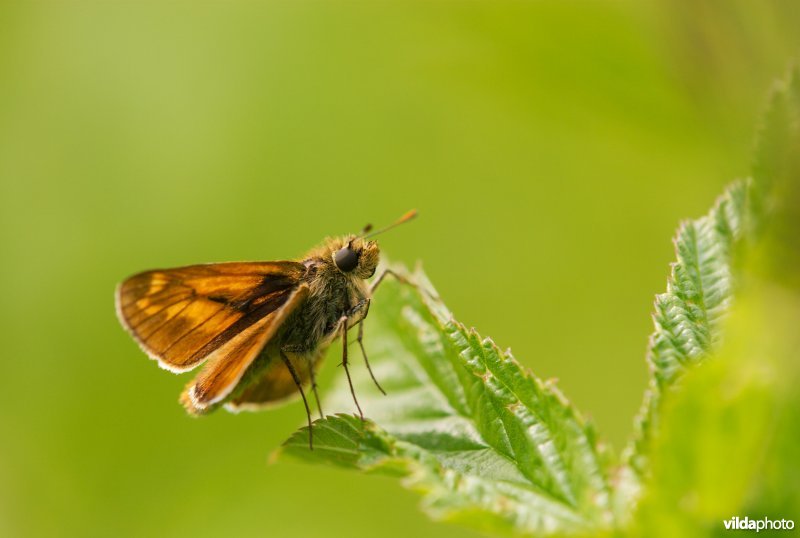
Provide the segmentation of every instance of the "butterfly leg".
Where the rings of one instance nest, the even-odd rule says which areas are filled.
[[[314,396],[319,414],[320,418],[324,418],[324,413],[321,407],[320,399],[318,393],[313,361],[308,361],[309,375],[311,381],[311,385]]]
[[[306,410],[309,432],[309,449],[313,451],[313,433],[310,409],[299,377],[291,362],[283,350],[280,350],[280,354],[281,358],[287,367],[300,393]]]
[[[364,322],[369,313],[370,299],[366,298],[361,301],[347,312],[348,317],[352,317],[361,310],[363,309],[363,313],[357,323],[359,326],[357,338],[357,341],[365,361],[366,366],[371,377],[377,388],[386,396],[386,393],[377,380],[372,370],[363,344]]]
[[[371,377],[377,388],[386,396],[386,393],[377,380],[371,368],[363,343],[364,321],[368,314],[371,300],[367,299],[364,313],[359,322],[359,326],[357,338],[357,341],[360,347],[366,366]]]
[[[339,320],[342,332],[343,355],[341,364],[344,367],[350,390],[357,409],[363,422],[364,416],[356,397],[353,385],[348,366],[348,346],[347,342],[348,320],[348,316],[344,315]]]

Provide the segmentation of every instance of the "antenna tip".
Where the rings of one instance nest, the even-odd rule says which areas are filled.
[[[414,208],[406,213],[393,223],[379,230],[363,235],[364,238],[368,238],[379,234],[391,229],[412,219],[417,216],[417,212]],[[362,233],[370,232],[371,226],[368,225]]]
[[[411,210],[404,214],[399,220],[399,222],[405,222],[414,218],[418,215],[418,213],[416,209],[411,209]]]

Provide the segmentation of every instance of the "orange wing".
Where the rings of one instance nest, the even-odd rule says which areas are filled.
[[[300,284],[284,304],[232,338],[209,355],[205,366],[181,396],[181,401],[189,413],[199,414],[210,410],[210,406],[224,400],[236,387],[250,366],[291,312],[305,300],[309,291],[307,284]]]
[[[189,266],[175,269],[147,271],[129,278],[118,287],[116,298],[118,316],[121,322],[148,355],[157,361],[161,367],[177,373],[190,370],[224,347],[230,354],[240,346],[246,347],[258,343],[257,333],[263,332],[272,323],[283,320],[285,316],[275,316],[296,292],[305,268],[301,263],[286,261],[282,262],[228,263]]]

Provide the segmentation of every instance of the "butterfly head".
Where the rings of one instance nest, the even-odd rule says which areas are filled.
[[[377,241],[371,241],[359,236],[350,236],[343,239],[339,247],[333,249],[332,256],[334,264],[339,271],[363,279],[369,278],[374,274],[379,262],[380,252]]]
[[[377,242],[369,238],[389,230],[414,218],[417,214],[416,210],[411,210],[390,225],[374,232],[370,224],[364,227],[360,235],[353,235],[343,238],[331,248],[333,262],[337,269],[343,273],[350,274],[362,279],[370,278],[374,273],[379,262],[380,254]]]

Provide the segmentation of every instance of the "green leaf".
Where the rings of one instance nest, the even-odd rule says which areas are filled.
[[[721,339],[722,322],[731,307],[735,286],[733,258],[741,238],[749,210],[747,204],[752,181],[737,181],[729,187],[706,216],[682,224],[674,241],[677,259],[673,264],[665,293],[656,296],[654,318],[655,330],[651,336],[647,357],[650,369],[650,379],[642,409],[637,419],[635,436],[625,458],[640,478],[646,472],[649,447],[653,433],[658,430],[658,418],[662,395],[690,368],[707,358]]]
[[[365,338],[370,361],[389,396],[377,392],[363,369],[354,379],[362,406],[371,420],[362,424],[357,417],[338,415],[314,422],[315,449],[308,451],[306,429],[301,430],[286,442],[284,450],[305,460],[407,476],[406,485],[423,493],[425,510],[435,518],[455,521],[484,530],[546,534],[568,534],[604,528],[613,524],[606,464],[597,447],[593,431],[551,383],[544,383],[525,371],[510,354],[457,322],[435,295],[421,270],[407,277],[420,287],[387,281],[374,298]],[[352,405],[347,388],[343,384],[334,392],[340,399],[325,404],[342,410]]]
[[[749,252],[735,264],[739,283],[735,306],[717,331],[726,335],[717,352],[700,368],[692,368],[681,381],[679,389],[663,393],[663,404],[653,413],[661,424],[649,448],[649,475],[633,529],[634,534],[646,536],[713,536],[723,531],[723,521],[736,516],[753,520],[795,518],[800,509],[800,454],[796,445],[800,435],[800,399],[797,388],[800,377],[800,277],[800,207],[800,113],[800,94],[797,74],[776,88],[760,138],[754,172],[756,179],[749,191],[749,204],[740,215],[749,221],[743,238]]]
[[[677,259],[673,265],[666,292],[656,297],[654,318],[655,332],[651,335],[647,358],[650,368],[650,379],[641,410],[636,420],[634,438],[623,457],[632,471],[631,479],[638,484],[648,472],[648,457],[653,437],[661,428],[659,424],[663,395],[673,387],[690,368],[704,361],[718,349],[723,337],[723,325],[734,304],[738,278],[745,255],[763,240],[783,231],[794,235],[797,230],[785,225],[771,227],[768,234],[764,229],[782,199],[797,200],[800,194],[787,179],[795,171],[800,169],[800,147],[797,128],[800,108],[800,79],[793,72],[789,78],[776,84],[758,136],[751,179],[737,181],[730,185],[705,217],[682,224],[674,241]],[[781,262],[783,266],[798,267],[799,255]],[[777,249],[773,249],[772,259],[780,258]],[[785,210],[795,207],[790,204]]]
[[[714,536],[723,529],[723,521],[735,516],[762,519],[795,518],[800,508],[800,461],[796,444],[800,436],[800,401],[796,388],[800,379],[797,356],[800,345],[800,290],[789,290],[764,281],[754,282],[748,278],[747,291],[738,298],[737,306],[726,327],[729,337],[719,353],[703,367],[690,372],[682,382],[681,391],[666,397],[662,411],[662,430],[654,444],[652,455],[652,472],[634,524],[638,534],[645,536]]]

